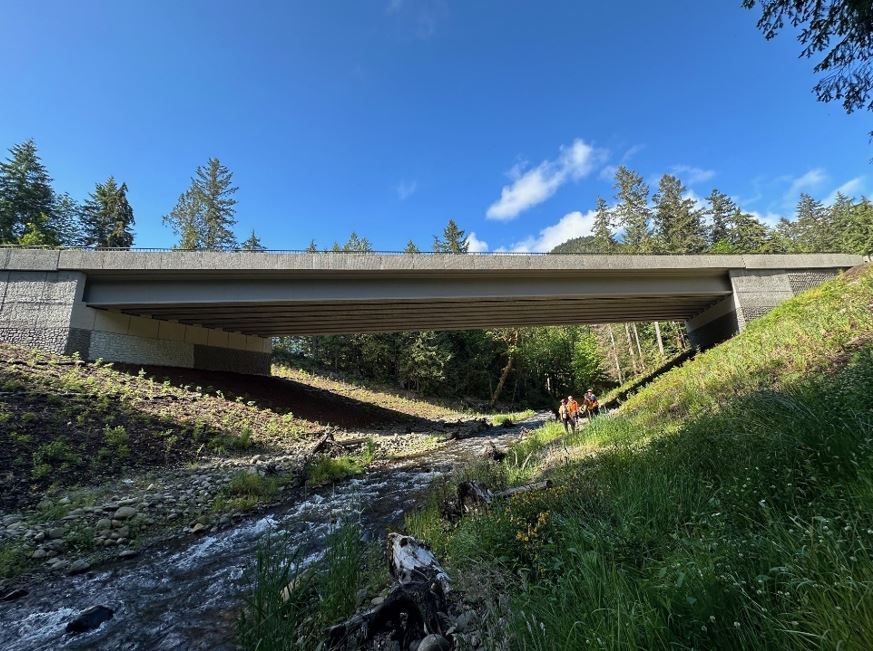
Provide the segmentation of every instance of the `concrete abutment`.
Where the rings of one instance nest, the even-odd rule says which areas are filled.
[[[86,279],[85,273],[71,271],[2,271],[0,275],[0,341],[39,348],[59,354],[77,354],[83,359],[150,365],[156,365],[268,375],[270,371],[272,343],[270,339],[209,328],[91,308],[82,301]]]
[[[728,271],[733,293],[727,296],[686,322],[689,337],[693,345],[699,348],[708,348],[742,331],[749,322],[765,314],[784,301],[837,275],[838,269],[737,269]]]

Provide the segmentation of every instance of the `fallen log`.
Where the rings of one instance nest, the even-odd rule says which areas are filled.
[[[553,483],[550,479],[541,481],[507,489],[493,494],[493,497],[498,498],[507,498],[517,494],[540,490],[550,489],[553,485]]]
[[[330,649],[355,649],[377,638],[397,641],[402,649],[407,649],[412,642],[431,634],[444,635],[451,623],[446,613],[450,588],[449,577],[428,547],[414,538],[396,533],[389,533],[387,541],[387,553],[390,573],[397,583],[380,605],[329,628],[327,632],[327,644]]]
[[[468,512],[480,505],[489,505],[496,499],[505,499],[523,493],[551,488],[553,484],[550,479],[510,488],[502,491],[493,492],[474,481],[461,482],[458,486],[457,493],[457,510],[461,513]]]

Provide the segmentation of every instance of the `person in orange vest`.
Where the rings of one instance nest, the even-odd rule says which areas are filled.
[[[568,396],[567,403],[567,411],[570,417],[570,423],[573,431],[575,432],[578,418],[579,414],[579,404],[572,396]]]
[[[589,388],[583,398],[583,405],[586,413],[591,417],[599,414],[599,403],[593,391],[593,389]]]

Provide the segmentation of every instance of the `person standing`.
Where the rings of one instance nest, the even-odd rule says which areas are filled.
[[[583,405],[586,412],[591,417],[599,415],[599,403],[595,394],[594,393],[592,388],[589,388],[586,392],[583,398]]]
[[[570,417],[570,426],[575,433],[578,418],[579,414],[579,404],[572,396],[568,396],[567,403],[567,410]]]
[[[558,409],[559,420],[561,421],[565,430],[565,433],[569,433],[570,422],[570,418],[569,413],[567,407],[567,400],[562,398],[561,403]]]

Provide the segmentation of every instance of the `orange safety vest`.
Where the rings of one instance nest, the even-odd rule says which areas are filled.
[[[568,413],[572,416],[576,414],[579,410],[579,406],[576,400],[571,400],[567,404]]]

